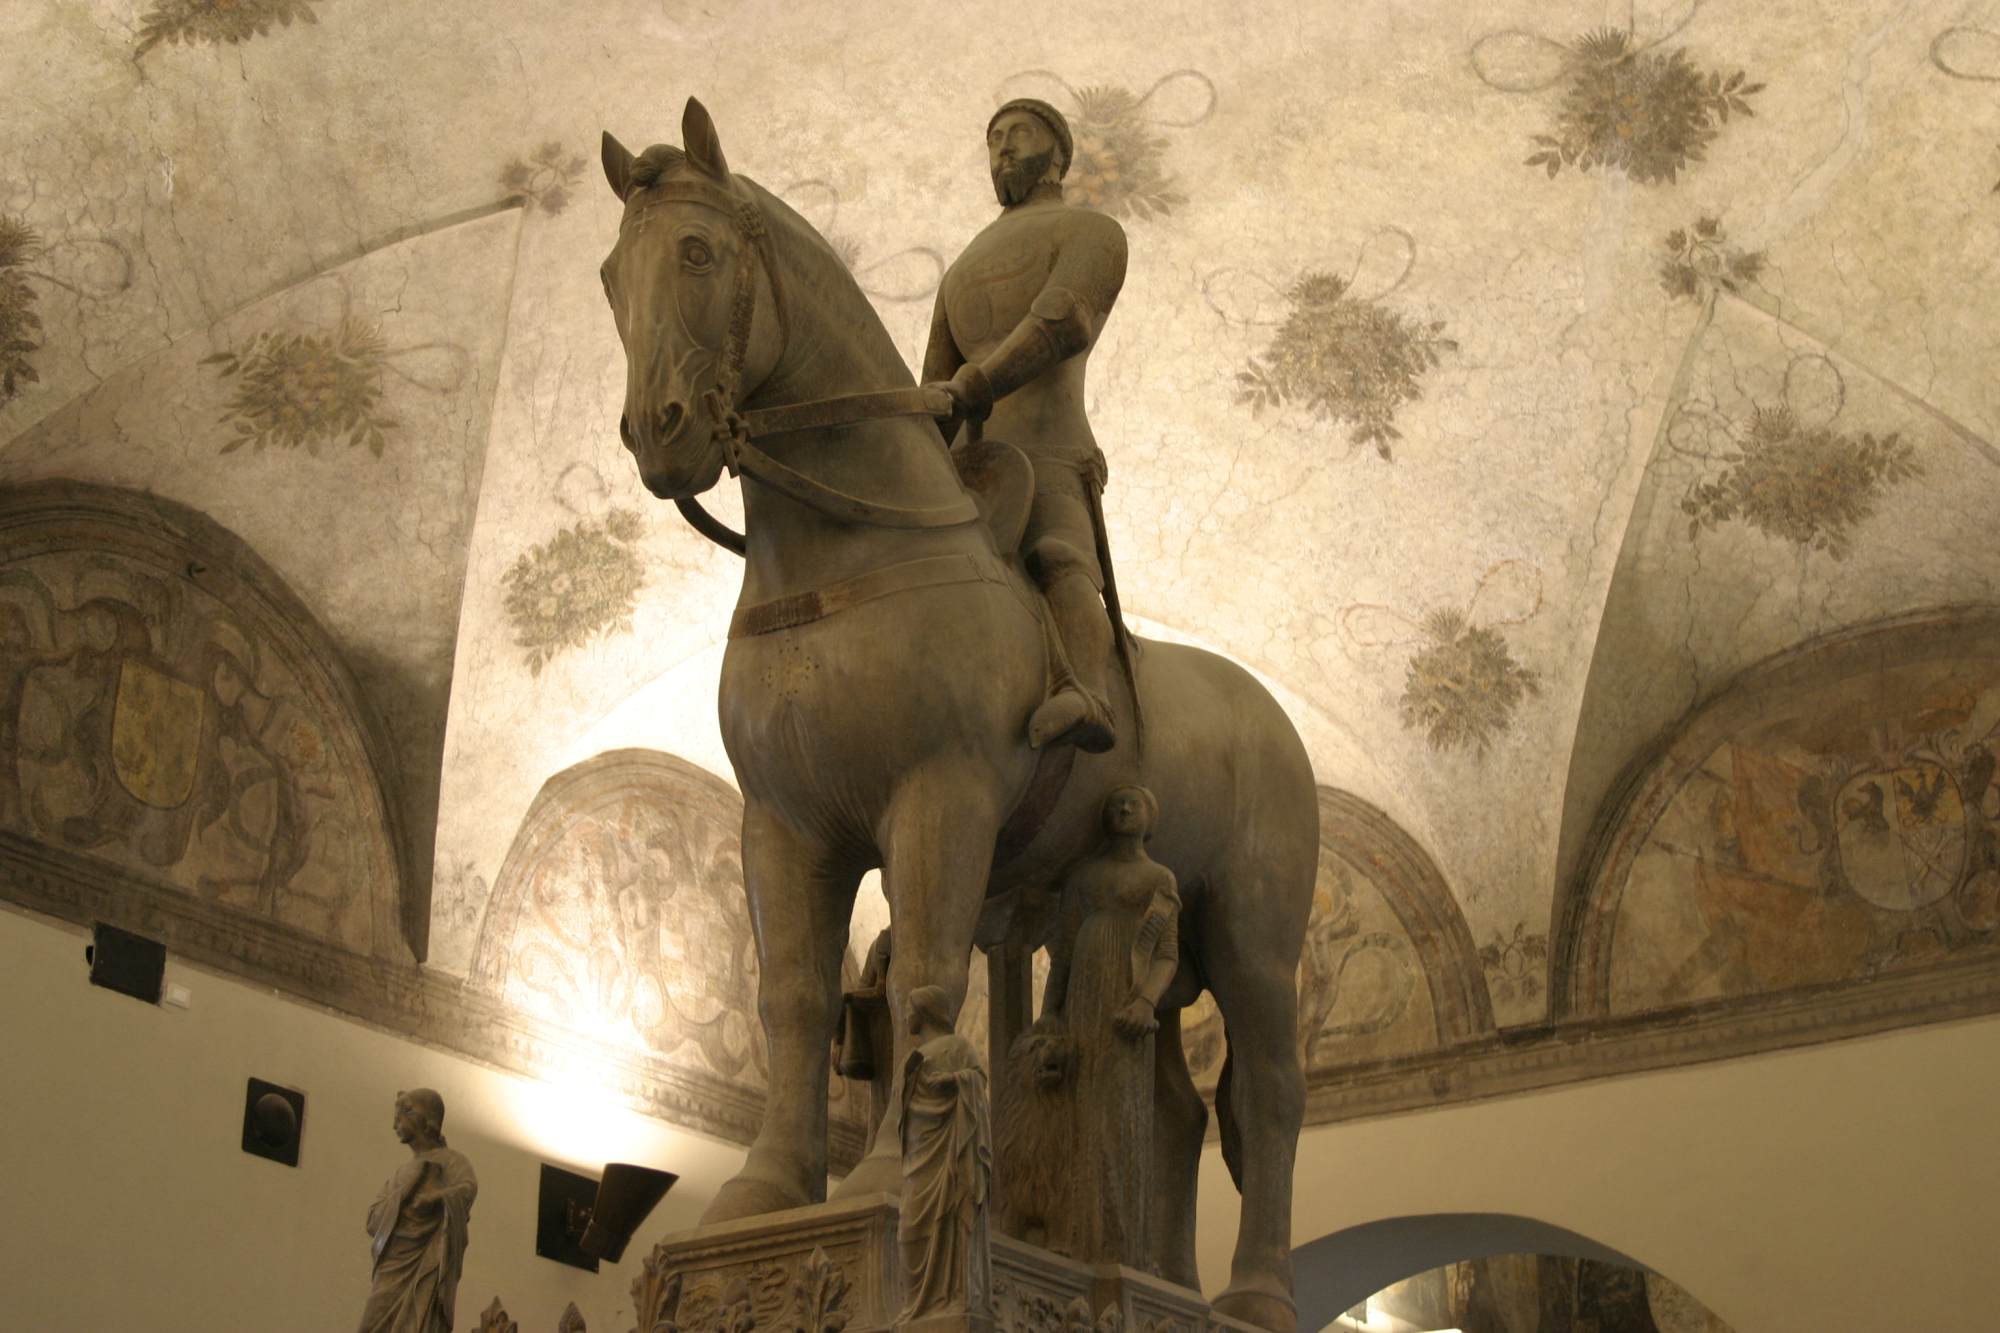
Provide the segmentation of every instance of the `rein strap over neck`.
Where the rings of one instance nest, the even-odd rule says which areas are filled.
[[[739,264],[732,292],[726,341],[714,385],[704,396],[704,405],[723,430],[723,455],[730,474],[749,477],[830,518],[843,523],[909,529],[956,526],[978,520],[978,505],[968,493],[936,506],[904,507],[866,500],[816,480],[770,456],[751,442],[758,438],[828,429],[897,416],[940,416],[951,410],[945,395],[913,388],[844,395],[743,412],[738,407],[756,309],[755,262]],[[788,341],[790,329],[769,225],[755,199],[719,183],[682,178],[656,186],[664,197],[698,203],[728,215],[765,270],[780,328],[781,345]],[[748,545],[743,537],[713,518],[692,497],[676,505],[700,534],[741,556]]]

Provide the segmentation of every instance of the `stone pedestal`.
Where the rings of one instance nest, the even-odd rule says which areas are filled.
[[[898,1208],[894,1196],[872,1195],[672,1234],[653,1247],[632,1287],[637,1333],[956,1333],[1257,1333],[1248,1326],[1214,1314],[1200,1294],[1124,1266],[1080,1264],[1003,1235],[990,1238],[994,1290],[991,1316],[937,1316],[902,1325],[896,1322],[906,1298],[897,1245]]]

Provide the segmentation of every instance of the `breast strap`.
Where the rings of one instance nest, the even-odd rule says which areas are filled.
[[[1008,578],[996,558],[988,555],[954,553],[916,559],[880,568],[808,592],[786,596],[739,608],[732,617],[729,633],[731,639],[746,638],[805,625],[853,607],[894,594],[922,588],[974,582],[988,582],[1005,586]]]

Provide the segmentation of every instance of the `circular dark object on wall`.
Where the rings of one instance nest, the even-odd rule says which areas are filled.
[[[280,1147],[296,1139],[298,1124],[296,1112],[289,1101],[276,1092],[265,1092],[253,1105],[251,1118],[253,1131],[260,1142],[269,1147]]]
[[[302,1137],[305,1094],[297,1090],[287,1088],[253,1077],[248,1080],[243,1115],[241,1145],[244,1152],[290,1166],[297,1166]]]

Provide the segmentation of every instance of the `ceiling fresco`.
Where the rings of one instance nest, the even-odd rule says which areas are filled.
[[[999,100],[1038,95],[1068,113],[1077,139],[1068,197],[1122,221],[1130,272],[1092,359],[1088,410],[1110,464],[1104,503],[1124,601],[1135,622],[1234,656],[1272,685],[1306,734],[1320,784],[1377,811],[1444,887],[1460,974],[1484,981],[1479,1031],[1546,1022],[1563,921],[1623,782],[1747,670],[1805,644],[1920,610],[2000,602],[2000,381],[1991,372],[2000,324],[2000,8],[1968,0],[1305,6],[1236,14],[1181,0],[1130,13],[1034,1],[982,19],[904,0],[868,8],[729,0],[607,0],[584,21],[516,0],[13,0],[0,19],[0,482],[70,479],[153,493],[197,509],[253,547],[326,628],[389,735],[430,902],[427,966],[449,979],[473,974],[508,854],[545,783],[595,753],[649,746],[721,775],[712,693],[740,566],[641,489],[616,434],[626,366],[594,273],[620,215],[595,161],[602,130],[635,147],[674,138],[687,95],[709,107],[735,169],[777,193],[828,236],[915,367],[943,266],[994,213],[980,133]],[[1316,1061],[1395,1060],[1452,1040],[1423,980],[1440,974],[1370,866],[1330,854],[1307,987],[1323,1010]],[[1716,740],[1646,855],[1699,859],[1715,894],[1810,874],[1751,866],[1740,812],[1798,787],[1803,740],[1763,733]],[[1623,915],[1601,908],[1604,957],[1651,937],[1686,955],[1719,949],[1682,897],[1634,891]],[[1715,971],[1607,971],[1606,1011],[1740,991],[1756,955]],[[1868,752],[1884,816],[1932,800],[1931,761]],[[1842,935],[1850,977],[1887,966],[1900,935],[1885,925]],[[1870,798],[1847,776],[1827,818]],[[740,525],[740,502],[726,485],[711,508]],[[1926,699],[1959,676],[1903,682]]]

